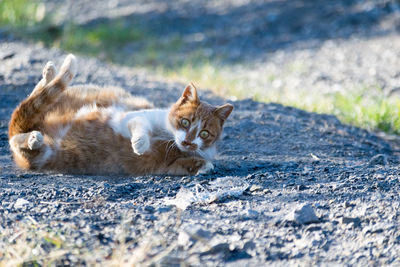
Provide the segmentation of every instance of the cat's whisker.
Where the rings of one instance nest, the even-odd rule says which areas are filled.
[[[166,142],[171,143],[167,145],[167,151],[166,149],[165,159],[167,159],[169,154],[171,150],[172,149],[176,147],[176,144],[174,140],[170,140]]]
[[[165,161],[167,159],[172,146],[173,145],[168,145],[167,148],[166,153],[164,159]]]

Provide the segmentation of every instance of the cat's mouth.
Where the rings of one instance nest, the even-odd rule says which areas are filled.
[[[200,149],[198,145],[197,144],[183,141],[178,143],[176,139],[176,143],[179,149],[184,152],[194,153],[198,153]]]
[[[185,144],[187,145],[178,144],[178,148],[183,151],[188,152],[197,152],[198,150],[198,145],[196,144]]]

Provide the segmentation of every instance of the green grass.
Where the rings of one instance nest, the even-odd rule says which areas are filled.
[[[44,9],[44,5],[38,1],[32,0],[0,0],[0,25],[5,26],[10,25],[14,27],[20,27],[31,26],[43,20],[45,11]]]
[[[385,96],[383,92],[377,93],[373,96],[366,93],[371,90],[364,89],[364,90],[358,93],[337,94],[333,99],[334,106],[333,113],[347,123],[354,124],[363,128],[376,129],[389,133],[400,134],[400,100],[397,98],[389,98]]]
[[[47,46],[51,46],[83,55],[88,55],[119,64],[146,69],[162,78],[185,83],[193,81],[202,88],[209,88],[221,96],[233,99],[241,99],[250,97],[261,102],[276,102],[314,112],[335,114],[343,122],[374,130],[380,130],[390,133],[400,134],[400,126],[399,115],[400,101],[396,98],[385,97],[384,93],[374,88],[365,88],[358,90],[349,87],[346,93],[326,94],[311,94],[288,89],[284,92],[268,91],[264,89],[276,79],[273,75],[266,73],[266,77],[259,78],[237,77],[235,73],[235,65],[225,65],[223,56],[217,57],[211,56],[201,47],[186,49],[184,40],[177,36],[158,36],[144,25],[137,23],[131,19],[123,18],[103,21],[94,25],[81,26],[73,24],[57,26],[53,23],[51,16],[44,16],[44,6],[40,1],[22,0],[2,0],[0,4],[0,25],[7,28],[20,38],[43,43]],[[303,67],[299,62],[295,62],[286,68],[288,73],[301,71]]]

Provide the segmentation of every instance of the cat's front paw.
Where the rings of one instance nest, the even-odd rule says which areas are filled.
[[[190,175],[196,175],[198,174],[200,169],[201,169],[206,165],[206,161],[204,159],[200,158],[191,158],[187,159],[189,160],[188,164],[185,166],[187,170]]]
[[[139,136],[137,137],[132,137],[131,142],[134,153],[138,155],[141,155],[150,150],[150,141],[148,137],[144,136]]]
[[[196,175],[206,174],[213,170],[214,169],[214,165],[209,161],[206,161],[204,165],[197,171]]]

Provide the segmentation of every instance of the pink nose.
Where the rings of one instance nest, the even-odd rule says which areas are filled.
[[[185,140],[186,141],[183,141],[181,142],[182,146],[183,146],[188,149],[192,150],[196,150],[198,146],[196,145],[198,144],[195,144]]]

